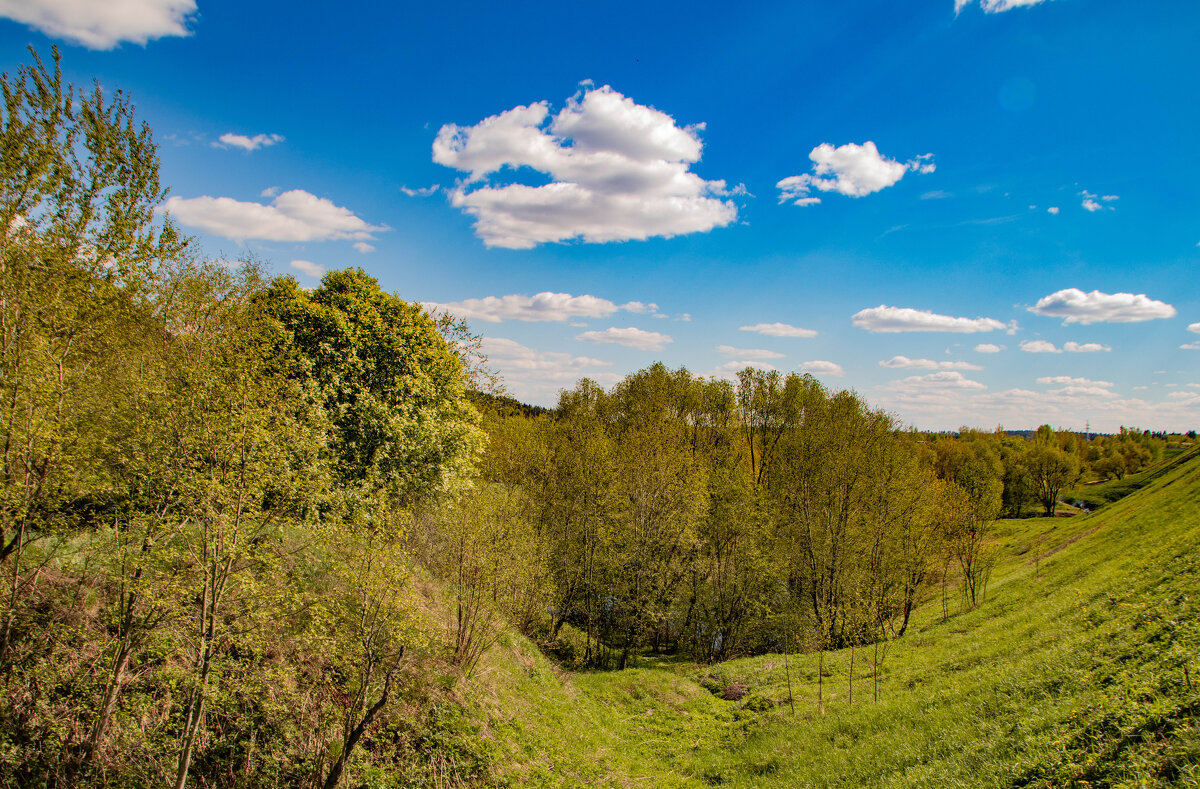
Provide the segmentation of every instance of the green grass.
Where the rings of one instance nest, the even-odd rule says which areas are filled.
[[[825,715],[817,713],[816,655],[766,655],[705,667],[664,660],[625,672],[560,673],[530,645],[516,638],[490,656],[479,700],[498,750],[498,780],[516,785],[707,786],[1085,787],[1200,786],[1200,572],[1200,455],[1194,452],[1154,473],[1139,492],[1085,516],[1000,522],[997,526],[998,565],[984,606],[942,620],[940,600],[921,608],[907,636],[892,643],[883,666],[879,702],[873,701],[870,648],[855,651],[854,704],[849,701],[849,650],[825,654]],[[720,692],[736,683],[745,694],[737,701],[724,700]],[[788,706],[787,673],[791,673],[795,712]]]
[[[1123,498],[1139,490],[1175,468],[1177,464],[1186,462],[1195,456],[1195,450],[1184,448],[1168,449],[1164,461],[1118,480],[1108,480],[1103,482],[1080,485],[1060,495],[1063,501],[1078,502],[1090,510],[1094,510]]]

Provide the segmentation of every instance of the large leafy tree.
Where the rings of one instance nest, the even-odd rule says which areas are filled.
[[[1033,482],[1038,500],[1042,504],[1046,516],[1053,516],[1060,491],[1078,481],[1080,471],[1080,466],[1075,456],[1049,445],[1042,443],[1036,443],[1025,453],[1024,464]]]
[[[320,388],[334,431],[332,442],[338,476],[344,482],[386,491],[401,505],[451,489],[468,476],[482,443],[478,414],[466,398],[466,382],[462,363],[423,308],[381,290],[376,280],[357,268],[328,273],[315,291],[303,291],[290,276],[275,280],[264,297],[266,308],[284,324],[287,336],[278,348],[281,363],[290,365],[297,375],[311,377]]]

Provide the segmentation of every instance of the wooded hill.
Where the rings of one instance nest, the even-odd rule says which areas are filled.
[[[1094,440],[1042,427],[1030,442],[997,432],[934,436],[908,430],[852,392],[830,391],[813,378],[743,370],[735,384],[654,365],[605,390],[585,379],[548,412],[480,392],[492,377],[467,326],[385,292],[362,270],[331,271],[312,292],[249,263],[206,260],[157,209],[164,195],[150,129],[137,124],[126,96],[77,92],[38,58],[4,81],[0,174],[0,397],[4,448],[0,511],[0,781],[25,786],[420,786],[543,783],[733,781],[745,773],[801,776],[799,761],[758,761],[763,746],[795,754],[788,721],[812,714],[813,732],[841,715],[837,671],[868,680],[880,706],[934,680],[899,670],[922,658],[944,666],[945,632],[963,632],[958,648],[1025,665],[996,645],[988,623],[1021,606],[1012,581],[1029,575],[1011,540],[1028,533],[1034,579],[1085,577],[1099,589],[1125,571],[1077,559],[1108,532],[1092,524],[1127,515],[1151,554],[1122,541],[1122,555],[1155,562],[1174,544],[1155,512],[1195,525],[1173,495],[1194,495],[1195,462],[1185,438],[1130,431]],[[1080,518],[997,521],[999,515],[1054,514],[1064,491],[1084,478],[1112,478],[1126,490],[1144,465],[1154,477],[1147,490]],[[989,720],[966,694],[953,708],[962,731],[982,736]],[[1161,778],[1194,763],[1170,750],[1144,756]],[[1135,658],[1162,677],[1191,662],[1156,652]],[[1033,645],[1072,632],[1042,620],[1021,637]],[[644,709],[635,745],[611,710]],[[1068,773],[1039,761],[1022,774],[1052,783]],[[1164,742],[1192,729],[1174,706]],[[1007,775],[1018,751],[975,775]],[[903,717],[942,703],[913,694]],[[788,685],[786,720],[782,718],[779,666]],[[1109,746],[1102,732],[1079,751]]]

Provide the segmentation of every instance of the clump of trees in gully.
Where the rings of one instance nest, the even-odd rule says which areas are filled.
[[[813,378],[747,369],[732,383],[654,365],[606,390],[584,379],[548,411],[485,392],[495,380],[465,324],[384,292],[361,270],[331,271],[313,291],[286,277],[270,280],[256,264],[207,261],[158,209],[164,196],[153,139],[125,95],[78,91],[63,81],[56,54],[4,76],[0,145],[0,572],[0,773],[28,785],[324,786],[385,780],[428,785],[484,780],[489,752],[455,697],[504,627],[518,628],[570,664],[621,669],[646,650],[679,652],[705,662],[756,652],[883,644],[904,634],[917,603],[940,596],[945,610],[984,604],[992,558],[988,529],[997,516],[1054,511],[1058,497],[1083,471],[1120,478],[1154,459],[1163,442],[1134,430],[1096,440],[1044,428],[1029,439],[996,434],[919,435],[848,391],[830,391]]]

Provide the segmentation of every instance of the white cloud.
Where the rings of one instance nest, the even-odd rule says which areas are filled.
[[[716,347],[718,352],[727,357],[739,357],[743,359],[753,360],[774,359],[783,358],[785,354],[765,349],[744,349],[726,345],[720,345]]]
[[[240,242],[249,239],[291,242],[338,240],[370,241],[375,233],[388,230],[387,226],[371,226],[347,209],[302,190],[291,190],[275,196],[271,204],[238,201],[232,198],[203,196],[194,198],[170,197],[159,210],[168,212],[181,224]]]
[[[991,318],[975,318],[953,317],[936,314],[930,311],[881,305],[861,310],[852,317],[852,321],[855,326],[876,333],[922,332],[944,332],[967,333],[985,332],[1006,329],[1006,324]]]
[[[1109,352],[1112,350],[1110,346],[1103,345],[1098,343],[1079,343],[1072,341],[1066,341],[1063,347],[1066,352],[1078,352],[1082,353],[1095,352]]]
[[[974,351],[981,353],[998,353],[1004,350],[1005,346],[988,343],[983,343],[975,346]]]
[[[1090,212],[1095,212],[1105,210],[1115,210],[1115,206],[1105,205],[1105,203],[1119,200],[1119,196],[1115,195],[1106,195],[1100,196],[1085,190],[1078,193],[1083,199],[1081,203],[1082,207]]]
[[[889,384],[887,388],[895,390],[934,389],[977,390],[987,389],[984,384],[965,377],[961,372],[953,371],[942,371],[924,375],[910,376]]]
[[[288,264],[295,269],[310,277],[319,278],[323,276],[325,272],[324,267],[316,263],[306,260],[299,259],[293,260]]]
[[[1077,322],[1086,325],[1099,322],[1126,323],[1173,317],[1176,313],[1175,307],[1160,301],[1153,300],[1144,294],[1121,293],[1109,294],[1096,290],[1086,293],[1076,288],[1067,288],[1043,297],[1028,311],[1041,315],[1064,318],[1063,325]]]
[[[740,326],[739,330],[759,333],[767,336],[784,337],[811,338],[819,333],[814,330],[806,329],[779,322],[772,323],[761,323],[750,326]]]
[[[574,296],[568,293],[542,292],[534,295],[512,294],[500,297],[490,296],[479,299],[466,299],[458,302],[442,303],[428,302],[424,306],[450,312],[458,317],[495,323],[503,320],[538,321],[567,321],[579,318],[605,318],[621,310],[642,314],[656,310],[658,305],[632,301],[620,306],[609,300],[591,295]]]
[[[600,343],[612,343],[640,350],[662,350],[666,344],[673,342],[673,338],[663,333],[643,330],[632,327],[619,328],[614,326],[601,331],[588,331],[575,336],[577,340]]]
[[[1020,342],[1020,350],[1031,353],[1062,353],[1053,343],[1043,340],[1029,340]]]
[[[780,191],[779,203],[792,202],[797,205],[809,205],[821,202],[819,198],[811,196],[811,191],[833,192],[852,197],[862,197],[894,185],[909,171],[932,173],[936,167],[929,152],[905,163],[885,158],[879,152],[874,142],[868,141],[861,145],[850,143],[837,147],[823,142],[810,152],[809,157],[814,163],[813,172],[784,178],[775,185]]]
[[[653,314],[658,312],[658,305],[655,303],[645,303],[638,301],[630,301],[620,307],[622,309],[632,313],[641,314],[650,314],[655,317],[660,317]]]
[[[809,373],[819,376],[825,376],[840,377],[845,375],[844,369],[838,364],[831,361],[823,360],[812,360],[801,363],[796,369],[800,372]]]
[[[766,371],[773,371],[779,369],[772,365],[760,361],[748,360],[743,361],[730,361],[720,365],[715,368],[707,374],[712,377],[735,381],[737,380],[737,373],[748,367],[755,369]]]
[[[433,145],[433,161],[470,174],[450,192],[451,204],[476,218],[475,229],[486,246],[528,250],[538,244],[579,238],[590,243],[666,237],[706,231],[732,223],[738,214],[733,201],[718,199],[727,193],[724,180],[706,181],[688,170],[700,158],[702,146],[698,134],[703,125],[679,127],[670,115],[637,103],[606,86],[575,95],[552,120],[547,101],[508,110],[465,128],[450,123],[442,127]],[[517,183],[496,186],[486,183],[488,177],[505,169],[527,167],[549,176],[553,182],[536,187]]]
[[[1189,350],[1200,350],[1200,341],[1189,343],[1180,345],[1180,349]]]
[[[260,193],[260,197],[267,198],[272,198],[279,194],[280,190],[279,186],[273,186],[263,189]]]
[[[1082,377],[1060,376],[1044,376],[1036,379],[1037,383],[1045,385],[1057,385],[1064,386],[1068,385],[1077,386],[1090,386],[1111,388],[1115,384],[1111,382],[1094,380]]]
[[[1195,323],[1190,324],[1186,329],[1190,332],[1200,334],[1200,321]]]
[[[1060,208],[1056,206],[1052,206],[1046,209],[1048,213],[1054,215],[1058,215],[1060,212]]]
[[[898,355],[889,360],[880,361],[879,366],[887,368],[900,369],[957,370],[982,370],[980,366],[964,361],[939,361],[923,358],[913,359],[902,355]]]
[[[1030,7],[1039,4],[1045,0],[980,0],[980,4],[985,13],[998,13],[1003,12],[1020,7]],[[959,13],[965,6],[972,4],[975,0],[955,0],[955,14]]]
[[[252,137],[233,133],[221,134],[218,142],[213,143],[214,147],[238,147],[250,152],[262,147],[268,147],[282,142],[285,138],[278,134],[258,134]]]
[[[412,188],[405,186],[400,187],[401,192],[411,197],[427,197],[439,191],[441,187],[437,183],[427,187],[419,188]]]
[[[1111,382],[1094,380],[1082,377],[1060,376],[1037,377],[1037,383],[1058,387],[1048,390],[1049,393],[1073,398],[1084,397],[1096,397],[1109,398],[1118,396],[1111,389],[1115,385]]]
[[[373,245],[363,241],[353,243],[353,248],[357,251],[364,254],[374,251],[375,247]]]
[[[605,386],[615,384],[621,377],[606,369],[612,366],[611,362],[583,356],[576,356],[566,353],[537,351],[507,338],[483,337],[480,348],[488,358],[489,364],[500,372],[508,389],[517,397],[526,401],[550,405],[557,390],[571,387],[581,377],[588,377]]]
[[[187,26],[196,11],[196,0],[0,0],[0,17],[8,18],[36,29],[53,38],[61,38],[91,49],[109,50],[126,41],[143,45],[151,40],[167,36],[189,36]]]

